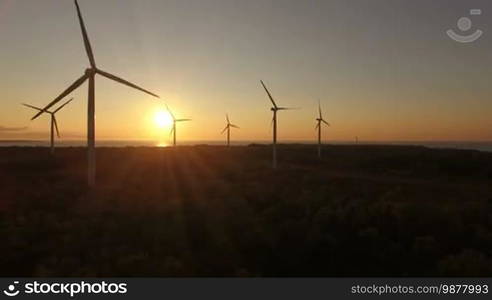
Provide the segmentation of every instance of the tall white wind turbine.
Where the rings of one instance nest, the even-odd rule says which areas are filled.
[[[231,123],[230,122],[229,117],[226,113],[226,120],[227,124],[225,128],[223,129],[222,134],[226,131],[227,131],[227,145],[229,148],[230,144],[230,130],[231,128],[235,128],[239,129],[239,127]]]
[[[176,146],[176,124],[180,122],[193,121],[190,119],[176,119],[174,115],[170,109],[169,108],[167,104],[166,103],[166,107],[168,111],[171,116],[173,121],[173,125],[171,131],[172,136],[173,134],[173,146]]]
[[[330,126],[330,124],[323,118],[321,108],[320,102],[319,101],[318,111],[319,109],[319,114],[318,118],[316,118],[317,123],[316,128],[318,131],[318,157],[321,158],[321,150],[322,146],[321,137],[321,131],[322,123],[323,123],[328,126]]]
[[[31,119],[33,120],[40,116],[44,112],[68,95],[80,86],[87,80],[89,81],[88,88],[88,105],[87,136],[88,158],[88,184],[90,188],[95,186],[96,165],[95,154],[95,75],[97,74],[125,85],[141,91],[158,98],[159,96],[132,83],[121,78],[99,69],[96,65],[95,59],[79,6],[78,1],[74,0],[80,25],[85,48],[90,64],[90,66],[86,69],[84,74],[37,114]]]
[[[289,110],[294,109],[296,108],[278,107],[274,100],[269,91],[266,87],[262,80],[260,80],[261,83],[264,89],[273,105],[274,106],[270,109],[273,113],[272,124],[273,122],[273,168],[277,168],[277,116],[277,112],[283,110]]]
[[[50,148],[51,154],[54,154],[55,149],[54,136],[55,129],[56,131],[57,137],[60,138],[59,128],[55,114],[68,104],[74,99],[72,98],[66,102],[54,111],[53,112],[44,110],[35,106],[27,104],[22,104],[25,106],[31,108],[40,112],[49,114],[51,118],[50,131]]]

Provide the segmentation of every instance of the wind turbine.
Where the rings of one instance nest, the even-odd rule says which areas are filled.
[[[317,123],[316,128],[318,131],[318,157],[321,158],[321,145],[322,147],[321,140],[321,131],[322,123],[327,124],[325,125],[330,126],[330,124],[326,121],[323,119],[320,102],[319,103],[319,114],[318,118],[316,118]]]
[[[172,112],[169,108],[167,104],[166,103],[166,107],[171,116],[173,120],[173,126],[171,130],[171,134],[173,134],[173,146],[176,146],[176,123],[180,122],[191,121],[191,119],[176,119],[173,113]]]
[[[122,84],[136,89],[158,98],[159,96],[134,84],[100,69],[96,65],[95,59],[79,6],[78,1],[74,0],[80,25],[85,48],[90,64],[90,66],[86,69],[84,74],[37,114],[31,119],[33,120],[40,116],[44,112],[68,95],[80,86],[87,80],[89,81],[88,88],[88,108],[87,135],[88,157],[88,183],[89,187],[94,187],[95,185],[96,164],[95,157],[95,75],[97,74]]]
[[[277,142],[277,112],[283,110],[291,110],[296,108],[278,107],[276,104],[268,89],[266,87],[262,80],[260,80],[260,81],[268,96],[273,105],[274,106],[270,109],[273,113],[272,124],[273,122],[273,168],[277,168],[277,148],[276,150]]]
[[[41,112],[41,113],[45,113],[50,114],[51,118],[50,143],[51,154],[54,154],[54,131],[56,130],[57,137],[60,138],[59,130],[55,114],[68,104],[74,99],[72,98],[66,102],[54,111],[53,112],[47,111],[37,107],[27,104],[21,104],[25,106]]]
[[[227,130],[227,145],[229,148],[230,144],[230,128],[238,128],[239,130],[239,127],[233,124],[231,124],[229,118],[227,114],[226,113],[226,118],[227,124],[225,128],[223,129],[222,134]]]

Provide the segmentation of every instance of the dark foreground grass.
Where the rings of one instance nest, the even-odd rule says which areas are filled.
[[[319,161],[312,146],[286,145],[279,148],[279,170],[270,169],[270,148],[265,146],[235,147],[200,146],[171,149],[145,148],[102,148],[97,150],[98,170],[98,188],[90,194],[85,187],[86,154],[83,148],[59,148],[54,158],[43,148],[0,148],[0,276],[490,276],[492,272],[492,154],[474,151],[434,150],[422,147],[378,146],[328,146],[323,149],[323,159]]]

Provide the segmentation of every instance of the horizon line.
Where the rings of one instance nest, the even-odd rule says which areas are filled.
[[[359,136],[358,143],[369,143],[402,142],[400,143],[423,142],[429,143],[436,142],[440,143],[455,142],[492,143],[492,139],[488,140],[468,140],[464,139],[448,140],[412,139],[393,139],[383,140],[361,139]],[[154,142],[158,143],[163,142],[155,139],[122,139],[115,138],[111,139],[98,139],[99,142]],[[0,143],[11,142],[46,142],[46,139],[4,139],[0,138]],[[181,141],[186,143],[195,142],[223,142],[223,139],[188,139]],[[259,142],[271,143],[271,140],[267,139],[238,139],[233,143],[246,142],[254,143]],[[290,143],[294,143],[298,142],[307,143],[317,143],[309,139],[284,139],[279,142]],[[325,140],[324,143],[334,143],[347,142],[354,143],[356,139],[338,139],[336,140]],[[59,142],[86,142],[86,139],[63,139]]]

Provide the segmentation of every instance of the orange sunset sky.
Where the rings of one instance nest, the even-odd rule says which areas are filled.
[[[79,0],[98,65],[103,69],[133,82],[161,96],[159,100],[100,77],[96,79],[97,139],[168,140],[170,124],[159,124],[155,117],[167,102],[177,117],[194,119],[178,127],[180,140],[219,140],[225,123],[225,113],[229,113],[232,122],[242,127],[232,133],[235,140],[269,140],[271,136],[269,101],[259,82],[263,79],[279,105],[302,108],[279,113],[279,139],[284,140],[310,140],[315,138],[315,124],[318,97],[322,104],[325,117],[333,126],[324,130],[324,140],[353,140],[355,136],[371,141],[460,140],[492,140],[492,36],[488,31],[492,9],[491,1],[471,1],[335,0],[331,1],[257,0],[195,0],[185,1],[141,0]],[[80,76],[89,64],[85,54],[73,2],[57,0],[29,1],[0,0],[0,139],[46,139],[49,131],[49,116],[30,121],[34,113],[19,104],[28,103],[43,107]],[[86,139],[87,83],[71,95],[76,99],[57,116],[63,139]],[[458,44],[447,37],[446,29],[455,28],[458,18],[468,14],[469,8],[482,8],[485,14],[473,17],[473,29],[482,28],[484,36],[472,44]]]

